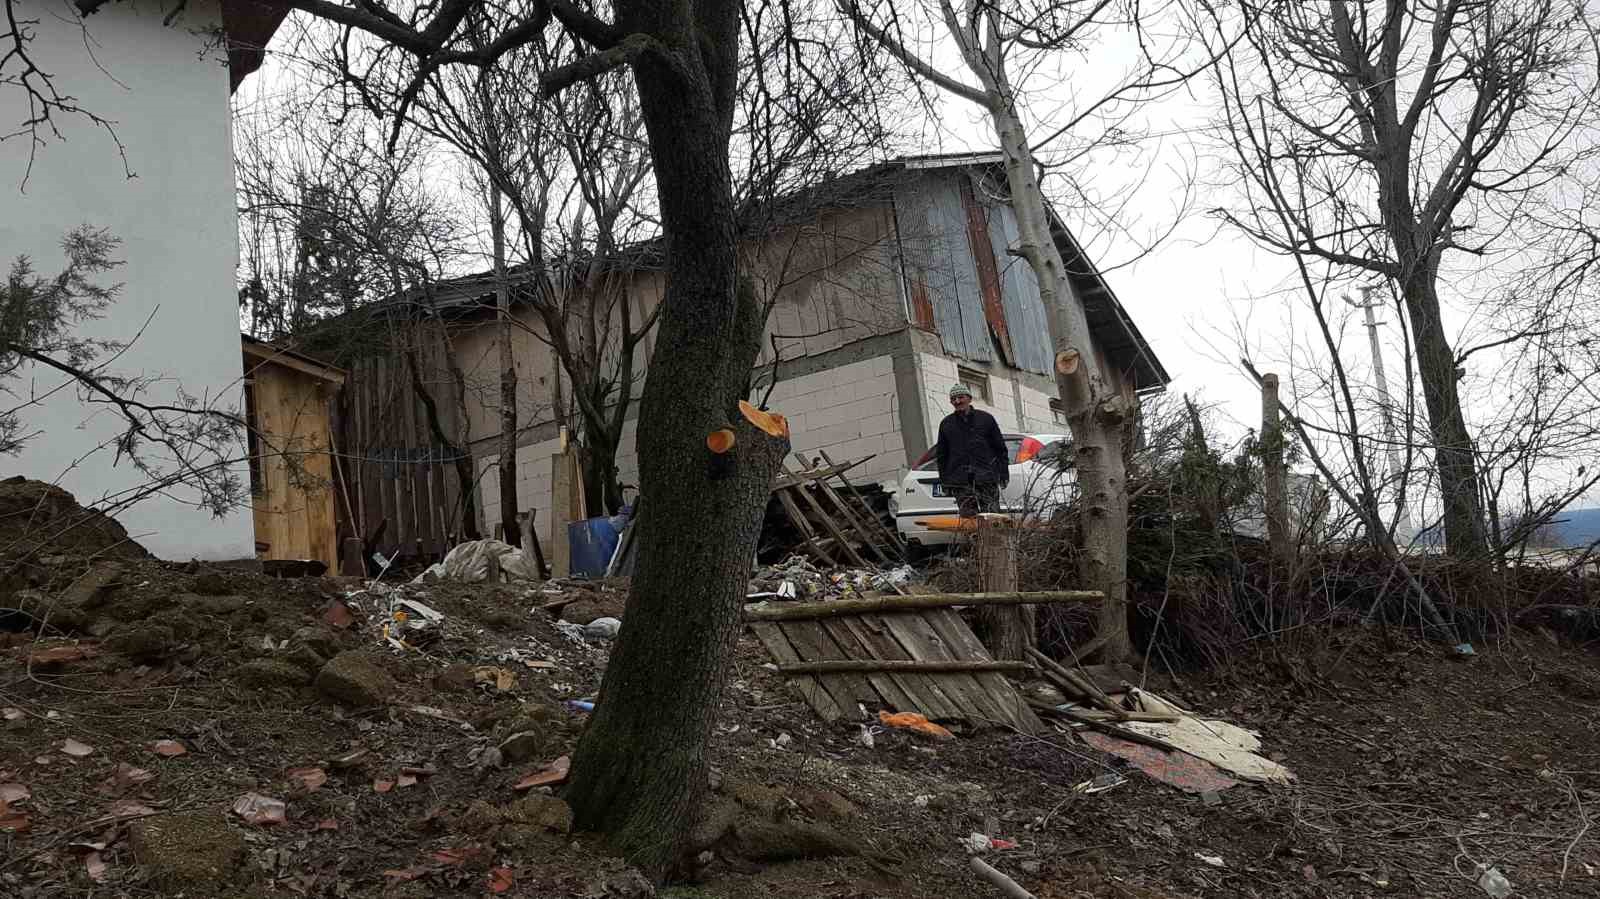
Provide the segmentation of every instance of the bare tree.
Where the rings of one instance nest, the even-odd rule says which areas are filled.
[[[1221,139],[1243,201],[1219,214],[1260,245],[1295,258],[1297,263],[1372,276],[1395,285],[1408,320],[1443,504],[1443,526],[1451,552],[1481,558],[1488,548],[1477,463],[1458,384],[1466,360],[1453,351],[1440,284],[1453,256],[1487,254],[1515,228],[1523,203],[1591,150],[1573,139],[1594,103],[1582,71],[1592,50],[1582,4],[1560,0],[1355,3],[1336,0],[1327,6],[1245,0],[1238,9],[1247,40],[1227,51],[1216,81],[1222,101]],[[1225,20],[1222,10],[1209,6],[1205,30]]]
[[[937,1],[929,5],[973,80],[962,80],[912,50],[898,8],[890,4],[875,15],[856,0],[841,0],[841,7],[870,39],[883,46],[920,78],[951,95],[979,106],[988,115],[1003,154],[1010,199],[1018,218],[1019,242],[1014,252],[1027,262],[1037,281],[1056,352],[1055,379],[1074,439],[1084,546],[1080,556],[1084,583],[1105,592],[1099,631],[1103,656],[1116,661],[1130,655],[1126,598],[1128,500],[1126,482],[1126,438],[1138,404],[1134,392],[1098,366],[1082,298],[1074,293],[1069,270],[1052,235],[1054,218],[1040,180],[1041,154],[1051,141],[1071,135],[1077,139],[1070,155],[1081,158],[1096,142],[1093,135],[1074,134],[1074,130],[1126,120],[1130,107],[1184,82],[1192,74],[1177,67],[1182,48],[1145,53],[1129,75],[1067,113],[1066,124],[1038,143],[1029,133],[1022,85],[1014,73],[1034,71],[1040,53],[1088,57],[1097,41],[1116,28],[1139,29],[1138,9],[1130,21],[1113,3],[1002,3]]]

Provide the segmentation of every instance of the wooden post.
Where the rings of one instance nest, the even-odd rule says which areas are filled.
[[[340,574],[346,576],[365,577],[367,573],[362,540],[356,537],[346,537],[342,543],[342,549]]]
[[[1018,582],[1017,561],[1017,530],[1006,515],[987,513],[980,515],[976,535],[977,557],[984,593],[1003,593],[1016,591]],[[997,660],[1022,661],[1027,660],[1027,651],[1036,646],[1036,620],[1035,607],[1030,605],[992,605],[983,607],[979,613],[991,655]]]
[[[571,576],[571,553],[568,523],[573,520],[573,507],[579,500],[577,493],[581,486],[581,480],[575,471],[575,456],[568,441],[567,431],[563,427],[559,451],[552,456],[551,552],[550,564],[552,577],[561,578]]]
[[[1278,375],[1269,373],[1262,376],[1262,405],[1261,450],[1263,462],[1263,507],[1270,555],[1282,574],[1286,574],[1292,565],[1294,550],[1289,525],[1283,434],[1279,410]]]

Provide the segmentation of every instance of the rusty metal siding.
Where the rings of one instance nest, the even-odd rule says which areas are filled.
[[[988,233],[995,257],[1000,261],[1001,298],[1012,341],[1012,366],[1024,370],[1044,374],[1051,372],[1054,355],[1046,314],[1033,273],[1024,259],[1007,253],[1021,241],[1015,212],[1008,203],[990,202],[988,206]]]
[[[908,286],[915,288],[925,286],[935,328],[947,353],[976,361],[990,361],[995,357],[978,285],[979,279],[967,235],[966,216],[953,173],[931,173],[897,188],[895,201]]]
[[[989,235],[989,216],[984,205],[976,198],[971,178],[958,176],[957,182],[965,219],[968,242],[978,277],[978,284],[983,311],[990,335],[999,351],[1003,364],[1014,364],[1015,356],[1005,308],[1002,303],[1000,277],[996,259],[996,252]]]

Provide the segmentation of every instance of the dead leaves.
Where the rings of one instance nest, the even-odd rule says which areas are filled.
[[[248,823],[266,826],[282,824],[286,822],[286,804],[281,800],[251,792],[240,797],[231,808],[233,812]]]
[[[0,719],[8,723],[19,722],[26,718],[26,714],[22,709],[14,707],[5,707],[0,709]]]
[[[513,785],[513,789],[519,791],[530,789],[535,787],[559,784],[565,781],[570,771],[571,760],[569,756],[564,755],[551,762],[540,771],[524,776]]]
[[[166,758],[173,758],[187,754],[188,750],[181,742],[169,739],[164,739],[155,742],[151,748],[154,753]]]
[[[136,767],[127,763],[118,763],[111,777],[107,778],[100,786],[101,792],[115,794],[125,793],[134,787],[142,785],[153,779],[156,775],[148,770]]]
[[[65,754],[75,758],[83,758],[87,757],[95,752],[93,747],[71,738],[67,738],[59,748]]]
[[[30,816],[26,813],[10,810],[10,804],[25,801],[31,798],[31,793],[27,787],[19,783],[0,783],[0,833],[22,833],[28,831],[31,826]]]
[[[391,780],[378,779],[373,781],[373,787],[374,791],[381,794],[391,792],[395,787],[395,782]]]
[[[488,890],[492,893],[498,894],[506,892],[514,886],[515,880],[513,869],[506,867],[495,867],[489,872],[488,883]]]
[[[507,692],[515,688],[516,680],[514,673],[506,669],[489,666],[474,668],[472,673],[475,683],[492,685],[500,692]]]

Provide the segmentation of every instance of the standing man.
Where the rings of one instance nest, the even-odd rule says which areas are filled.
[[[975,517],[978,513],[999,511],[999,492],[1009,484],[1009,453],[996,420],[989,413],[972,408],[972,393],[965,384],[957,383],[948,391],[953,410],[940,424],[937,442],[913,465],[921,465],[931,457],[936,457],[940,481],[956,500],[961,517]]]

